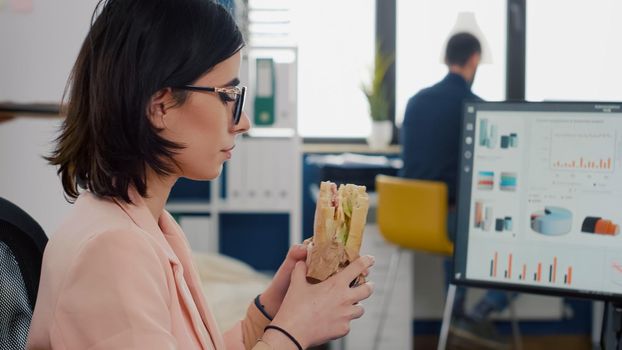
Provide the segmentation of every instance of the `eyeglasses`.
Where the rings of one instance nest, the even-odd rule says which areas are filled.
[[[174,88],[177,89],[190,91],[207,92],[213,92],[217,93],[223,102],[235,102],[233,116],[233,121],[234,125],[238,125],[239,121],[240,121],[242,112],[244,108],[246,91],[247,88],[245,86],[239,87],[209,87],[189,85]]]

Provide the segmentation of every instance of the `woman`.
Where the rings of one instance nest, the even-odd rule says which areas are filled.
[[[39,292],[30,332],[28,349],[292,349],[303,348],[345,335],[351,320],[364,314],[359,302],[371,294],[370,283],[349,289],[348,282],[374,264],[372,257],[362,257],[338,274],[321,284],[311,285],[305,281],[305,248],[298,246],[292,248],[266,291],[251,304],[244,320],[223,335],[218,329],[204,299],[184,234],[164,208],[172,186],[179,177],[204,180],[215,179],[220,173],[223,162],[231,157],[236,135],[249,130],[249,120],[242,110],[246,89],[237,86],[243,40],[237,26],[225,9],[209,0],[108,0],[92,25],[79,54],[70,79],[67,116],[50,162],[58,166],[65,193],[76,202],[72,212],[51,237],[45,252]]]

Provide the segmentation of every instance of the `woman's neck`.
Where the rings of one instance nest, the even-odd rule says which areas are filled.
[[[160,176],[151,169],[148,169],[146,174],[147,196],[148,197],[143,199],[157,223],[163,211],[172,187],[177,180],[177,177],[171,176],[164,177]]]

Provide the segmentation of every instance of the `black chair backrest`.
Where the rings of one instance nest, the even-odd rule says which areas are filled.
[[[47,242],[47,237],[42,229],[31,216],[12,203],[0,197],[0,349],[24,349],[37,295],[43,254],[44,249]]]

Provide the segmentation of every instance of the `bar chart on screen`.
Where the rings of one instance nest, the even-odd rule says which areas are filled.
[[[588,169],[599,170],[612,170],[613,164],[611,158],[595,160],[584,159],[582,156],[578,161],[574,160],[565,162],[559,161],[555,161],[552,165],[552,169],[562,169],[573,170],[580,169],[584,170]]]
[[[514,253],[502,253],[496,251],[489,257],[488,272],[488,277],[495,279],[512,280],[520,282],[555,284],[563,286],[569,286],[573,284],[573,266],[561,262],[556,255],[546,259],[535,259],[531,258],[525,259],[518,258]],[[622,286],[622,263],[619,266],[620,282]]]
[[[580,131],[575,128],[569,129],[551,130],[550,156],[549,163],[551,170],[560,171],[585,171],[598,173],[603,172],[609,173],[613,172],[615,165],[615,155],[616,133],[604,130]]]

